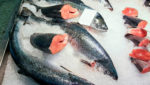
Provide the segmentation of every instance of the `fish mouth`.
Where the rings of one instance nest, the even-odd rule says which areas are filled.
[[[115,80],[118,80],[118,76],[116,71],[115,68],[109,67],[111,68],[107,68],[104,72],[104,74],[106,74],[110,76]]]
[[[105,68],[104,74],[106,74],[110,76],[115,80],[118,80],[118,75],[114,66],[110,64],[109,64],[103,68]]]
[[[99,29],[100,32],[107,32],[109,30],[107,29]]]
[[[106,25],[102,25],[102,31],[107,31],[108,29],[107,25],[105,24]]]
[[[108,28],[106,24],[103,24],[96,29],[102,32],[107,32],[108,30]]]
[[[98,61],[94,61],[97,62],[97,66],[99,67],[103,67],[104,69],[104,74],[111,76],[114,80],[118,80],[118,75],[116,70],[111,60],[107,59],[104,59],[101,61],[102,60]]]

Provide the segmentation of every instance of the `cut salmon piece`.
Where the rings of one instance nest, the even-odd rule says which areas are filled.
[[[128,16],[137,17],[138,15],[138,11],[134,8],[126,7],[128,8],[126,8],[121,12],[125,15]]]
[[[129,33],[139,37],[142,37],[143,38],[147,36],[147,31],[143,29],[137,28],[135,29],[131,29],[130,28]]]
[[[67,4],[63,6],[60,11],[61,11],[61,17],[64,19],[69,19],[73,18],[78,17],[80,13],[79,12],[77,9],[72,7],[71,5]]]
[[[50,45],[49,50],[50,50],[52,54],[55,54],[62,50],[67,44],[68,42],[68,37],[70,37],[66,34],[62,34],[64,35],[58,35],[54,36],[54,37]]]
[[[46,53],[53,54],[55,54],[62,50],[67,44],[68,42],[68,35],[66,34],[60,34],[46,33],[33,33],[35,34],[31,35],[30,40],[31,45],[36,48]]]
[[[138,46],[139,44],[143,39],[143,38],[136,36],[132,34],[127,33],[125,36],[126,39],[127,37],[127,39],[132,41],[134,44],[134,45]]]
[[[131,58],[132,63],[135,64],[135,65],[137,68],[141,73],[145,73],[150,72],[150,61],[145,61],[133,58]]]
[[[139,23],[137,27],[137,28],[141,28],[144,29],[148,23],[148,22],[144,20],[140,22]]]
[[[150,52],[148,50],[142,49],[134,49],[133,48],[132,53],[129,54],[130,57],[141,60],[148,61],[150,60]]]
[[[148,47],[146,46],[150,43],[149,39],[143,39],[139,44],[138,46],[143,47]]]
[[[125,20],[124,24],[126,24],[130,27],[128,28],[145,28],[148,23],[147,21],[136,17],[128,16],[124,15],[123,18]]]

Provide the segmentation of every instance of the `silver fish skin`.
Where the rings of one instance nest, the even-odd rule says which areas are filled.
[[[116,70],[109,55],[108,54],[96,39],[87,31],[84,27],[77,23],[68,23],[66,22],[56,23],[52,21],[48,21],[44,20],[41,18],[39,18],[35,16],[31,16],[29,17],[33,19],[37,22],[46,22],[46,23],[51,25],[54,24],[52,25],[57,25],[61,26],[62,30],[63,30],[68,34],[70,38],[69,42],[71,43],[75,43],[76,46],[72,46],[76,48],[77,46],[77,50],[82,53],[87,57],[88,57],[88,59],[96,62],[98,69],[101,65],[103,67],[105,71],[103,72],[111,76],[116,80],[118,79],[117,71]]]
[[[35,2],[31,0],[29,3],[32,5],[33,5],[38,9],[36,10],[41,10],[42,14],[43,15],[47,17],[45,18],[57,18],[58,16],[58,20],[56,21],[60,21],[64,20],[59,18],[62,17],[58,15],[60,15],[60,10],[58,10],[61,5],[68,4],[69,4],[74,8],[78,9],[81,15],[83,13],[84,9],[86,9],[95,10],[93,9],[92,8],[85,5],[82,1],[78,0],[77,1],[75,0],[47,0],[47,2],[51,3],[56,4],[56,5],[46,7],[41,7],[33,3]],[[90,26],[91,27],[95,30],[98,31],[107,31],[108,29],[107,25],[105,21],[99,12],[97,12]],[[68,22],[77,22],[77,20],[75,19],[69,19],[64,21]],[[52,6],[54,10],[53,9],[54,13],[52,11],[50,12],[46,12],[52,10]],[[53,6],[54,6],[56,7],[54,8]],[[52,16],[47,16],[50,15]],[[39,15],[38,17],[40,17]]]
[[[22,70],[26,73],[33,78],[37,80],[39,80],[49,85],[51,84],[54,85],[94,85],[94,84],[88,81],[87,80],[73,74],[67,71],[65,71],[59,68],[54,65],[50,64],[49,65],[47,61],[46,63],[44,57],[39,58],[39,57],[34,56],[30,55],[22,50],[22,47],[19,41],[18,35],[19,31],[19,27],[17,24],[16,27],[14,30],[13,35],[10,42],[10,50],[13,58],[15,62],[20,68]]]
[[[70,24],[70,23],[66,25],[65,26],[63,30],[67,33],[68,33],[70,37],[70,41],[71,43],[75,43],[76,46],[75,46],[78,51],[82,53],[88,57],[88,59],[95,61],[98,67],[102,66],[103,67],[105,71],[104,72],[112,77],[116,80],[118,79],[118,77],[117,72],[109,55],[108,54],[98,41],[86,30],[81,25],[74,23]]]
[[[67,1],[75,3],[79,5],[81,5],[87,7],[82,0],[47,0],[45,1],[57,3],[59,2],[63,3],[64,2],[65,3]],[[98,2],[104,5],[104,7],[108,8],[109,10],[113,11],[113,7],[112,6],[108,0],[97,0]]]

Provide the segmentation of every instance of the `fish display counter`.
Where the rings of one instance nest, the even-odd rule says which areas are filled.
[[[54,0],[24,0],[21,5],[20,8],[13,31],[9,44],[9,49],[10,53],[8,57],[8,60],[3,80],[2,85],[149,85],[150,83],[150,67],[149,62],[150,58],[149,47],[149,33],[150,9],[146,3],[149,0],[124,0],[126,1],[118,0]]]

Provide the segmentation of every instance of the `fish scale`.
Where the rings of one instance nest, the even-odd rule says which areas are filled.
[[[107,74],[113,77],[114,79],[118,79],[118,76],[114,66],[108,54],[100,44],[88,31],[84,29],[81,25],[75,23],[73,24],[67,24],[64,29],[66,33],[68,33],[71,37],[73,42],[74,40],[77,46],[78,45],[77,47],[78,51],[82,53],[87,56],[90,60],[96,61],[96,62],[99,68],[99,66],[105,67],[103,68],[107,71],[105,72],[109,72],[111,74]]]
[[[19,64],[18,66],[35,79],[37,79],[49,84],[68,85],[75,85],[73,84],[82,85],[94,85],[94,84],[82,78],[67,71],[60,67],[54,65],[59,63],[55,62],[55,64],[44,62],[46,61],[45,56],[37,55],[38,56],[33,56],[32,53],[29,53],[25,51],[26,49],[22,50],[24,49],[20,47],[22,45],[20,41],[20,38],[18,38],[17,34],[19,34],[19,31],[18,31],[20,28],[16,26],[12,40],[11,45],[10,45],[12,50],[11,51],[13,57],[16,63]],[[96,63],[98,67],[101,66],[105,69],[105,73],[113,77],[114,79],[118,79],[117,73],[113,64],[109,56],[103,48],[95,38],[84,28],[76,23],[72,23],[68,24],[65,22],[61,23],[57,23],[53,24],[54,25],[60,26],[63,30],[71,36],[73,35],[73,40],[75,40],[77,41],[76,45],[79,47],[78,50],[85,55],[90,60],[96,61]],[[34,21],[38,23],[43,22],[47,21],[46,20],[39,18],[31,14],[29,18],[30,19],[34,19]],[[52,24],[53,21],[48,21],[47,24],[52,25]],[[33,24],[31,23],[26,23],[23,25],[29,24]],[[53,55],[50,56],[53,57]],[[35,17],[37,18],[32,18]],[[22,20],[24,21],[23,18]],[[31,66],[26,66],[29,65]],[[63,28],[64,26],[64,30]],[[36,49],[35,47],[34,49]],[[18,60],[19,58],[19,62]],[[60,69],[57,69],[58,68]]]
[[[44,7],[44,6],[42,7],[35,4],[37,3],[32,2],[28,3],[34,6],[39,10],[41,10],[41,12],[42,16],[40,16],[36,15],[38,13],[34,13],[34,15],[35,15],[38,17],[44,18],[42,17],[45,16],[47,17],[44,19],[54,19],[56,23],[57,22],[65,21],[68,22],[77,22],[81,23],[80,22],[79,20],[81,20],[76,18],[80,18],[83,16],[79,16],[75,18],[67,19],[62,19],[61,12],[60,13],[61,8],[65,5],[63,4],[68,4],[72,6],[72,7],[77,9],[78,10],[80,15],[85,14],[86,14],[87,17],[91,16],[89,15],[84,11],[87,9],[89,10],[87,11],[93,10],[95,10],[90,7],[85,5],[80,5],[76,3],[71,2],[73,1],[68,0],[67,1],[61,2],[59,3],[61,4],[57,4],[50,6],[52,5],[48,6]],[[107,31],[108,29],[107,25],[106,25],[105,21],[101,15],[100,13],[96,12],[95,17],[93,17],[92,21],[88,20],[88,22],[92,22],[88,25],[85,24],[85,25],[93,28],[94,30],[99,31]],[[50,2],[48,3],[56,3],[54,2],[48,1]]]
[[[48,62],[44,62],[44,57],[43,59],[30,55],[23,51],[20,45],[20,43],[18,39],[18,36],[19,28],[17,25],[13,34],[13,36],[11,40],[10,46],[11,48],[10,50],[13,58],[18,66],[25,72],[35,79],[39,80],[48,84],[63,85],[72,85],[76,84],[85,85],[95,85],[91,83],[84,79],[70,73],[69,72],[58,69],[58,67],[48,64],[46,63]]]

